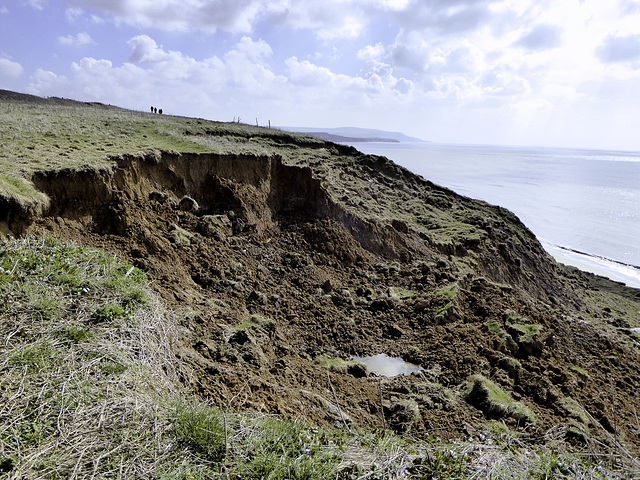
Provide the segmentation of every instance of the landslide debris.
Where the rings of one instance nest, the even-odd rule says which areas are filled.
[[[29,181],[50,200],[42,214],[29,214],[9,205],[2,219],[4,233],[53,236],[112,251],[145,272],[166,306],[174,310],[184,329],[175,358],[194,372],[182,380],[202,399],[222,406],[299,417],[343,429],[345,423],[367,428],[387,427],[411,435],[474,438],[496,417],[532,444],[554,439],[593,452],[616,452],[632,464],[640,453],[639,340],[633,329],[638,327],[639,291],[555,263],[525,226],[509,211],[460,196],[413,174],[382,157],[364,155],[350,147],[290,137],[286,145],[264,129],[257,140],[266,153],[180,153],[173,151],[112,156],[108,167],[33,172]],[[410,376],[376,378],[361,368],[328,369],[326,360],[350,361],[352,357],[380,354],[400,357],[422,368]],[[222,136],[218,131],[199,134],[209,143]]]

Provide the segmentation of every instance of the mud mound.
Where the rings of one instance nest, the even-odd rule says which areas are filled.
[[[341,428],[345,422],[376,429],[385,424],[400,432],[436,432],[441,436],[477,437],[491,419],[500,418],[510,427],[530,434],[530,442],[542,441],[551,430],[571,443],[577,439],[594,449],[620,442],[637,455],[640,451],[640,428],[637,424],[640,355],[633,335],[619,337],[573,289],[579,282],[587,291],[591,277],[576,273],[571,279],[548,257],[526,228],[511,214],[442,189],[376,158],[338,152],[344,160],[324,177],[312,168],[293,165],[276,156],[166,154],[116,157],[112,169],[40,173],[33,176],[34,185],[51,198],[49,210],[39,217],[23,217],[10,225],[14,232],[44,233],[115,251],[145,271],[166,304],[174,308],[185,330],[175,358],[193,367],[193,376],[184,379],[199,395],[226,408],[255,410],[305,418]],[[402,195],[420,200],[415,215],[424,225],[398,217],[372,218],[337,187],[330,175],[369,179],[368,190],[353,188],[362,197],[375,195],[381,205]],[[338,362],[381,352],[419,365],[422,370],[409,376],[382,378],[363,374],[363,369],[328,370],[322,358]],[[486,378],[497,387],[484,391],[482,401],[467,401],[478,397],[468,393],[477,378]],[[500,394],[532,414],[522,421],[509,405],[500,406]]]

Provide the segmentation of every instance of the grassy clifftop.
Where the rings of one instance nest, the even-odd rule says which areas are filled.
[[[0,377],[3,407],[0,411],[0,473],[12,478],[627,478],[638,473],[640,392],[639,291],[554,263],[525,226],[510,212],[454,193],[411,173],[388,160],[316,138],[260,127],[130,111],[106,105],[33,97],[0,90]],[[410,376],[380,377],[352,359],[381,353],[401,358],[421,368]]]

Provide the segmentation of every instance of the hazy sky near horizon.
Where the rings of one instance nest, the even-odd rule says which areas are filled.
[[[152,104],[168,113],[226,121],[241,117],[243,122],[287,126],[324,127],[354,126],[397,131],[436,142],[560,146],[640,151],[640,0],[112,0],[0,0],[0,88],[34,94],[100,102],[147,111]]]

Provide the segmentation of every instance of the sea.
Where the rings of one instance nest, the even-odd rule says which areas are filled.
[[[505,146],[440,144],[423,142],[363,142],[349,143],[364,153],[384,156],[426,179],[466,196],[504,207],[512,211],[534,233],[545,249],[558,261],[640,289],[640,152]]]

